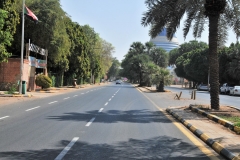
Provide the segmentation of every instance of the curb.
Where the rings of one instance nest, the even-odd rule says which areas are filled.
[[[7,94],[5,95],[0,95],[0,97],[32,97],[34,95],[29,94],[23,95],[19,95],[15,94],[17,95],[11,94]]]
[[[57,93],[59,91],[36,91],[34,92],[47,93]]]
[[[213,120],[213,121],[222,125],[226,127],[239,134],[240,132],[240,127],[234,126],[234,124],[217,116],[204,111],[198,108],[192,107],[195,105],[190,105],[189,108],[193,111],[194,111],[199,114],[204,116],[211,120]],[[231,108],[235,108],[236,110],[236,108],[231,106]],[[237,110],[239,110],[238,108]]]
[[[204,133],[200,130],[196,128],[196,127],[189,123],[184,119],[172,111],[171,109],[167,108],[166,111],[170,114],[177,119],[187,128],[199,138],[208,145],[215,151],[219,154],[223,156],[229,160],[239,160],[239,158],[227,149],[225,148],[219,143],[215,141],[206,134]]]

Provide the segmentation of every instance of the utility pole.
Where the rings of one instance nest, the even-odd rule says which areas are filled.
[[[24,14],[25,0],[23,0],[22,5],[22,33],[21,48],[21,54],[20,69],[20,79],[19,90],[19,94],[22,94],[22,86],[23,72],[23,57],[24,43],[24,22],[25,22],[24,18]]]

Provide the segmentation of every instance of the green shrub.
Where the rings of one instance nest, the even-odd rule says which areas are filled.
[[[56,81],[56,77],[53,75],[51,76],[52,84],[52,85],[50,86],[55,87]]]
[[[8,94],[12,94],[17,91],[17,87],[16,84],[12,84],[9,89],[8,92]]]
[[[42,74],[41,74],[37,76],[35,81],[36,85],[43,87],[41,88],[44,89],[42,88],[47,88],[51,87],[52,83],[52,81],[49,77]]]

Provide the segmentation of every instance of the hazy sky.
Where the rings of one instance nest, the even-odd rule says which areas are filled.
[[[72,19],[72,21],[77,22],[81,25],[87,24],[91,27],[94,28],[95,32],[99,34],[101,38],[112,44],[115,48],[115,53],[112,55],[120,61],[124,59],[124,55],[126,55],[129,49],[131,44],[138,41],[144,43],[150,40],[150,36],[148,35],[149,27],[142,27],[141,22],[142,15],[147,9],[144,3],[146,0],[61,0],[61,4],[64,11],[70,15]],[[184,41],[182,29],[182,22],[176,34],[180,45],[181,43],[187,42],[194,39],[191,30],[189,33],[185,41]],[[226,46],[233,42],[235,43],[236,41],[235,35],[230,31],[230,32]],[[207,42],[208,40],[208,33],[207,31],[202,34],[201,39],[196,40]]]

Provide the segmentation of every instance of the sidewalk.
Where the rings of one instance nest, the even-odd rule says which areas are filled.
[[[50,88],[49,91],[46,91],[40,90],[29,92],[25,92],[27,93],[22,95],[6,94],[0,94],[0,107],[6,105],[7,105],[18,102],[25,101],[33,100],[37,98],[43,98],[60,94],[63,94],[69,92],[86,89],[88,88],[100,86],[106,85],[109,83],[102,83],[99,85],[100,84],[91,85],[89,84],[81,85],[81,87],[77,88],[68,87],[54,88]],[[7,91],[5,91],[0,91],[0,93],[3,93]]]
[[[186,128],[193,132],[196,136],[202,140],[211,147],[218,153],[222,155],[227,159],[240,160],[240,135],[238,135],[234,132],[220,124],[219,124],[200,114],[193,112],[188,108],[190,107],[183,106],[181,107],[168,107],[167,110],[172,116],[181,121]],[[144,92],[156,92],[156,89],[152,87],[140,87],[138,88]],[[174,87],[183,88],[181,87],[183,86],[179,85],[178,86],[174,85]],[[184,101],[180,99],[176,101]],[[170,99],[168,100],[172,100],[174,99]]]

